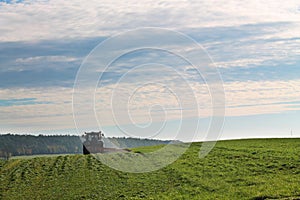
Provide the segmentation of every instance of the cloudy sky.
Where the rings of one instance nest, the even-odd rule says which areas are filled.
[[[258,1],[230,0],[222,1],[176,0],[168,1],[132,0],[126,1],[92,0],[88,1],[76,0],[69,1],[47,0],[0,0],[0,133],[45,133],[50,134],[63,133],[73,133],[76,129],[73,117],[72,98],[76,75],[87,57],[98,44],[117,34],[143,27],[154,27],[182,33],[201,45],[220,74],[224,91],[226,107],[225,121],[221,138],[274,137],[300,137],[300,2],[296,0],[278,1]],[[110,68],[100,72],[96,64],[92,68],[95,75],[103,75],[93,93],[95,97],[94,111],[98,121],[107,134],[121,136],[118,126],[133,131],[131,135],[171,139],[183,120],[191,128],[199,118],[201,124],[195,139],[203,139],[203,133],[208,129],[212,113],[211,92],[207,86],[207,80],[199,75],[189,63],[166,51],[144,49],[124,55],[112,63]],[[97,128],[84,116],[87,109],[83,105],[82,110],[77,110],[75,114],[80,122],[82,130],[92,130]],[[187,50],[192,54],[194,49],[179,40],[173,39],[174,45],[163,45],[161,49]],[[120,43],[135,44],[141,35],[124,36]],[[161,42],[170,39],[167,34],[150,38]],[[167,129],[161,135],[157,134],[160,130],[159,126]],[[127,128],[134,123],[139,129]],[[180,139],[188,139],[183,134]],[[140,130],[144,130],[144,134],[140,135]],[[113,48],[118,48],[117,42]]]

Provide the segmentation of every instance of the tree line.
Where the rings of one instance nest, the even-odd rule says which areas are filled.
[[[3,134],[5,135],[0,135],[0,158],[4,158],[7,159],[12,156],[30,155],[45,154],[82,154],[82,143],[79,136],[63,135],[53,135],[49,136],[45,135],[37,135],[39,136],[29,135]],[[110,138],[105,138],[107,146],[104,147],[111,147],[116,146],[120,148],[131,148],[141,146],[149,146],[161,144],[166,144],[171,141],[166,141],[151,139],[128,138],[122,137],[120,138],[114,137]],[[109,144],[113,144],[112,146]]]
[[[61,154],[66,153],[70,154],[75,153],[82,153],[82,145],[79,137],[77,136],[62,135],[50,136],[41,135],[37,136],[29,135],[22,135],[6,134],[4,135],[0,135],[0,157],[6,158],[10,156],[28,155],[41,154]]]

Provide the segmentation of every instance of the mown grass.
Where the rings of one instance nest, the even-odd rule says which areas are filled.
[[[197,156],[202,143],[195,143],[174,163],[156,172],[135,174],[116,171],[104,165],[92,156],[74,155],[69,155],[50,157],[38,157],[27,159],[14,159],[7,161],[0,161],[0,199],[254,199],[300,199],[300,139],[261,139],[257,140],[242,140],[218,142],[215,148],[203,160]],[[144,147],[133,149],[138,153],[145,153],[153,151],[158,147]]]

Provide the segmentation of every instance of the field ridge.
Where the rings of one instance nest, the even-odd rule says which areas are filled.
[[[65,155],[49,157],[38,157],[27,159],[18,158],[7,161],[0,161],[0,199],[120,199],[250,199],[254,200],[263,199],[300,199],[300,139],[255,139],[253,140],[242,140],[222,141],[218,142],[214,149],[205,158],[201,159],[197,156],[202,143],[193,143],[189,149],[174,163],[155,172],[136,174],[126,173],[114,170],[104,165],[92,156],[76,155]],[[134,148],[133,152],[145,153],[161,147],[159,146],[147,147]]]

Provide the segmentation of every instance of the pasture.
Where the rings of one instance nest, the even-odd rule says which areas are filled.
[[[265,199],[300,199],[300,139],[252,139],[244,140],[220,141],[210,153],[205,158],[201,159],[197,156],[202,143],[193,143],[189,149],[174,163],[155,172],[138,174],[126,173],[114,170],[104,165],[92,156],[76,155],[38,156],[25,159],[21,157],[6,161],[0,160],[0,199],[120,199],[250,199],[254,200]],[[132,150],[139,153],[153,151],[160,146],[152,147],[140,147]]]

